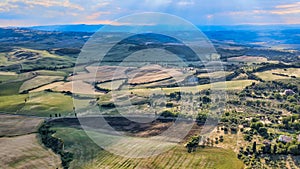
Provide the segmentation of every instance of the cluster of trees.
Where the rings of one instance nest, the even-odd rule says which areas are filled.
[[[52,114],[49,115],[50,118],[55,117],[61,117],[61,114],[59,113],[55,113],[52,117]]]
[[[52,149],[55,153],[60,155],[62,163],[62,165],[64,169],[68,169],[70,165],[70,163],[73,159],[73,154],[69,152],[64,151],[64,144],[63,140],[60,139],[53,136],[53,134],[56,132],[50,129],[51,126],[45,123],[43,123],[39,129],[38,132],[42,142],[46,147]]]
[[[294,141],[290,143],[284,143],[280,142],[276,141],[278,142],[272,144],[269,142],[265,142],[261,145],[259,145],[255,142],[254,142],[250,145],[244,148],[245,147],[240,147],[240,149],[238,155],[237,155],[239,159],[243,160],[244,163],[252,168],[261,168],[261,164],[260,159],[264,158],[265,160],[265,164],[268,165],[273,166],[274,169],[275,164],[271,162],[273,160],[270,160],[271,155],[285,155],[289,154],[294,155],[300,155],[300,143],[297,143]],[[280,164],[280,161],[276,160],[277,165],[283,166],[284,167],[279,167],[280,168],[285,168],[285,163]],[[276,167],[275,168],[278,168],[278,166]]]
[[[285,117],[282,118],[282,124],[284,124],[279,127],[289,130],[300,131],[300,115],[296,114],[293,115]]]
[[[187,151],[190,153],[196,151],[196,150],[199,145],[200,141],[202,141],[202,143],[201,147],[204,148],[206,147],[204,146],[209,146],[213,147],[215,143],[216,144],[219,144],[217,143],[222,142],[224,141],[224,137],[222,135],[218,137],[217,137],[214,139],[207,138],[204,136],[193,136],[186,145]]]

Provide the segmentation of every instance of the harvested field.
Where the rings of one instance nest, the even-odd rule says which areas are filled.
[[[5,75],[9,76],[10,75],[18,75],[14,72],[6,72],[0,71],[0,75]]]
[[[128,83],[131,84],[135,85],[140,84],[144,84],[158,81],[168,79],[174,77],[182,76],[184,74],[178,70],[174,69],[170,69],[164,68],[158,65],[148,65],[150,66],[145,66],[135,70],[129,72],[128,74],[129,78]]]
[[[33,118],[21,116],[9,115],[4,114],[0,114],[0,136],[15,136],[29,134],[37,131],[37,129],[39,125],[43,120],[42,118]]]
[[[80,94],[90,94],[94,95],[95,94],[100,95],[98,94],[103,94],[103,92],[98,92],[92,85],[81,80],[77,80],[79,81],[67,82],[57,82],[49,84],[33,90],[30,92],[38,92],[43,91],[47,89],[50,89],[54,91],[58,91],[61,92],[65,91],[65,92],[69,91],[73,93]],[[73,87],[74,84],[74,89]]]
[[[67,79],[70,81],[74,81],[81,80],[89,82],[102,82],[119,79],[123,79],[127,77],[126,75],[126,71],[131,68],[126,67],[114,66],[90,66],[85,68],[89,72],[87,73],[83,72],[76,75],[72,76]]]
[[[201,85],[188,87],[182,87],[164,88],[144,89],[135,89],[129,90],[135,94],[142,96],[148,96],[152,94],[153,93],[162,93],[169,94],[175,92],[192,92],[194,93],[202,90],[215,88],[213,89],[218,90],[241,90],[255,82],[257,83],[257,81],[253,80],[237,80],[233,81],[219,82],[214,83]]]
[[[90,84],[80,80],[77,81],[69,82],[67,82],[62,84],[54,88],[53,89],[53,90],[58,91],[69,91],[73,93],[82,94],[103,94],[103,92],[97,92],[95,88]]]
[[[47,84],[51,83],[55,81],[63,80],[63,77],[59,76],[39,76],[35,77],[29,80],[25,81],[21,87],[20,87],[19,91],[21,92],[27,90],[33,89]]]
[[[206,73],[202,73],[197,76],[197,77],[202,78],[210,78],[210,77],[215,79],[220,78],[224,78],[228,75],[232,74],[234,72],[220,71],[215,71],[217,72]]]
[[[43,91],[47,89],[54,89],[55,87],[63,85],[65,82],[53,82],[55,83],[48,84],[40,87],[36,89],[31,90],[30,92],[38,92]]]
[[[60,165],[61,162],[59,156],[55,155],[52,151],[46,149],[40,145],[38,140],[36,134],[30,134],[28,135],[19,136],[13,137],[8,137],[10,138],[4,137],[0,138],[0,164],[1,168],[10,169],[23,169],[27,168],[34,169],[39,169],[41,168],[46,169],[50,169],[61,168]]]
[[[110,90],[117,90],[122,86],[120,85],[124,84],[125,80],[116,80],[114,81],[101,83],[97,85],[99,87],[103,89]]]
[[[230,62],[244,62],[257,63],[264,62],[268,62],[268,59],[264,57],[248,56],[242,56],[238,57],[232,57],[227,59],[229,63]]]
[[[34,118],[22,116],[1,114],[0,117],[0,168],[11,169],[26,169],[24,168],[37,169],[43,168],[47,169],[60,168],[61,164],[60,157],[56,155],[51,151],[44,148],[40,143],[37,137],[37,134],[33,133],[38,131],[37,130],[38,127],[43,120],[42,118]]]

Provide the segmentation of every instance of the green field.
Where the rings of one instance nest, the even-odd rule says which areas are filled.
[[[42,70],[37,70],[39,71],[35,71],[38,75],[45,76],[64,76],[62,77],[67,76],[67,73],[62,71],[56,71]]]
[[[50,114],[54,115],[55,113],[59,113],[62,115],[68,114],[68,113],[72,112],[73,108],[72,99],[71,97],[60,93],[44,92],[39,92],[39,93],[15,95],[7,96],[1,96],[0,99],[0,108],[1,112],[10,113],[24,114],[29,115],[44,116],[49,117]],[[26,103],[25,101],[26,98]]]
[[[75,157],[73,162],[71,164],[71,168],[84,168],[89,169],[108,168],[112,169],[139,168],[200,168],[235,169],[243,169],[243,163],[236,158],[236,154],[232,151],[219,148],[198,148],[197,152],[188,153],[186,149],[183,145],[178,145],[166,152],[159,155],[148,158],[127,158],[119,156],[113,154],[103,150],[88,138],[84,131],[78,129],[61,127],[52,128],[58,132],[54,135],[64,140],[65,146],[65,150],[75,153]]]
[[[300,69],[298,68],[290,68],[286,69],[275,69],[262,72],[259,72],[255,73],[255,75],[262,79],[266,81],[278,80],[283,79],[291,79],[291,75],[292,76],[300,77]],[[289,77],[277,75],[272,74],[272,73],[276,73],[283,74],[289,76]]]
[[[18,81],[14,82],[4,83],[1,84],[0,82],[0,97],[6,95],[14,95],[19,93],[19,88],[22,86],[23,82],[24,81]]]
[[[18,77],[18,75],[1,75],[1,72],[0,75],[0,82],[2,82],[10,80],[16,80]]]

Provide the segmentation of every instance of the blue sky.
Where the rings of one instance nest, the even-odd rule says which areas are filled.
[[[116,22],[112,22],[120,17],[141,12],[160,12],[172,14],[183,18],[197,25],[225,25],[256,24],[262,25],[271,24],[300,24],[300,2],[297,0],[0,0],[0,26],[23,26],[44,25],[67,24],[119,24]]]

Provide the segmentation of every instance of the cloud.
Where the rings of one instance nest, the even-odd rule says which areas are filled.
[[[8,12],[13,9],[17,9],[19,6],[16,4],[9,3],[8,1],[3,1],[5,2],[0,2],[0,13],[7,12]]]
[[[275,10],[272,10],[271,13],[279,15],[295,14],[300,14],[300,2],[295,3],[289,4],[275,6]]]
[[[110,14],[110,12],[94,12],[96,13],[92,13],[92,14],[87,16],[86,19],[90,20],[94,20],[99,18],[100,16]]]
[[[300,2],[296,2],[296,3],[282,5],[278,5],[274,8],[284,9],[293,8],[299,8],[300,4]]]
[[[27,6],[28,6],[31,8],[38,6],[47,7],[47,8],[52,7],[62,7],[67,8],[80,10],[81,11],[85,9],[81,6],[77,4],[72,3],[68,0],[5,0],[4,2],[0,3],[0,10],[1,12],[1,8],[8,8],[12,9],[13,8],[19,7],[21,6],[16,4],[21,4]],[[9,11],[8,9],[7,11]]]
[[[276,0],[272,1],[268,0],[218,0],[203,0],[199,1],[195,0],[112,0],[90,0],[86,1],[80,0],[0,0],[0,26],[6,25],[10,23],[16,25],[18,20],[21,25],[30,23],[39,25],[50,24],[65,24],[74,23],[101,24],[110,23],[114,20],[127,15],[142,12],[158,12],[167,13],[181,17],[195,24],[230,24],[253,23],[289,23],[300,22],[300,2],[297,0],[286,0],[282,1]]]
[[[182,6],[187,6],[194,5],[195,4],[193,0],[184,0],[186,1],[181,1],[177,2],[177,5]]]

